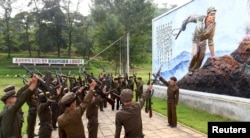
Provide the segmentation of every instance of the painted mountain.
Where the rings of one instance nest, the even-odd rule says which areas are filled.
[[[217,60],[211,60],[211,58],[208,58],[200,69],[195,70],[193,74],[191,75],[186,74],[177,82],[180,88],[189,90],[205,92],[225,95],[241,97],[250,98],[250,35],[246,36],[239,45],[238,48],[229,55],[227,54],[222,56],[218,56]],[[175,67],[180,67],[179,65]]]
[[[162,76],[167,79],[171,77],[172,76],[176,76],[178,80],[182,78],[183,76],[187,74],[188,70],[188,68],[190,61],[191,57],[191,53],[186,51],[184,51],[182,52],[174,58],[173,58],[169,64],[170,64],[172,68],[168,70],[161,70],[161,76]],[[230,51],[217,51],[216,54],[216,56],[220,56],[230,54]],[[210,53],[206,53],[205,57],[203,61],[203,64],[205,63],[204,60],[205,61],[210,57]],[[166,64],[165,66],[167,66]]]

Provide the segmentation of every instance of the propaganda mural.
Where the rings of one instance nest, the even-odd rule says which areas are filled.
[[[152,20],[152,49],[153,53],[152,57],[153,65],[152,72],[155,73],[160,69],[161,76],[168,80],[172,76],[177,77],[180,88],[192,90],[241,97],[250,98],[250,47],[250,0],[243,0],[239,1],[235,0],[223,0],[219,1],[215,0],[193,0],[183,5],[169,11]],[[214,23],[209,23],[213,21],[214,19]]]

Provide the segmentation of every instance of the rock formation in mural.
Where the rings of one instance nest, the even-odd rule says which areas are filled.
[[[211,93],[221,94],[226,95],[250,98],[250,35],[245,37],[236,50],[229,55],[225,55],[220,57],[214,61],[208,58],[204,65],[199,69],[195,70],[195,72],[191,76],[187,74],[181,79],[178,82],[179,87],[183,89],[187,89],[197,91],[201,91]]]

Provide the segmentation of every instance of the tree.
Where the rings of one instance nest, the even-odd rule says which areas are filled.
[[[26,12],[22,12],[15,15],[14,21],[15,19],[16,28],[18,27],[20,29],[16,29],[17,32],[18,34],[19,33],[19,39],[20,40],[19,43],[22,49],[24,50],[28,50],[29,52],[29,57],[33,56],[32,55],[31,50],[31,46],[32,44],[30,40],[30,34],[29,29],[30,31],[32,24],[34,27],[34,15],[31,13]],[[21,32],[20,34],[19,32]]]
[[[75,11],[73,11],[71,10],[72,4],[71,0],[63,0],[63,5],[62,7],[65,12],[66,16],[66,32],[68,39],[68,56],[71,57],[71,50],[72,46],[73,32],[77,30],[74,30],[74,26],[76,25],[77,26],[81,26],[82,24],[81,20],[81,16],[78,11],[80,2],[81,2],[81,0],[77,0],[77,3]]]
[[[10,35],[10,22],[12,10],[12,5],[14,2],[14,0],[1,0],[0,2],[0,6],[3,8],[4,12],[4,16],[3,18],[5,23],[5,27],[3,28],[4,40],[6,45],[8,49],[8,58],[10,58],[11,54],[12,43],[10,37],[11,33]]]
[[[95,47],[100,47],[106,43],[104,42],[111,43],[115,41],[114,37],[117,39],[121,36],[126,36],[127,33],[130,33],[130,50],[129,48],[130,56],[130,66],[144,62],[145,62],[146,53],[148,49],[151,45],[150,46],[151,38],[151,31],[152,25],[151,25],[154,14],[155,7],[153,5],[151,1],[147,0],[108,0],[104,1],[100,0],[93,0],[93,7],[91,7],[91,13],[95,22],[97,27],[95,32]],[[123,65],[127,64],[125,59],[127,59],[125,51],[127,43],[123,40],[121,43],[121,49],[125,54],[122,55],[124,60]],[[109,55],[112,55],[111,53],[101,56],[106,57]],[[117,49],[113,51],[121,51]]]

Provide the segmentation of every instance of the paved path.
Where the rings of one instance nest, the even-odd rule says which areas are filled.
[[[167,126],[167,118],[164,116],[157,113],[153,112],[153,117],[151,118],[148,117],[148,114],[145,113],[144,109],[142,109],[143,130],[144,135],[145,133],[145,138],[207,138],[207,135],[206,135],[179,123],[177,124],[177,128],[171,128]],[[115,115],[116,111],[112,111],[110,106],[106,107],[108,108],[104,108],[105,112],[99,112],[99,123],[98,138],[114,138],[115,128],[114,122],[115,118]],[[83,120],[84,124],[86,137],[88,137],[87,124],[87,120],[84,113],[83,118]],[[51,138],[58,138],[58,134],[57,130],[55,130],[52,135],[54,136]],[[122,129],[121,138],[123,138],[124,134],[124,129]],[[38,134],[38,127],[40,126],[36,126],[36,134]]]

